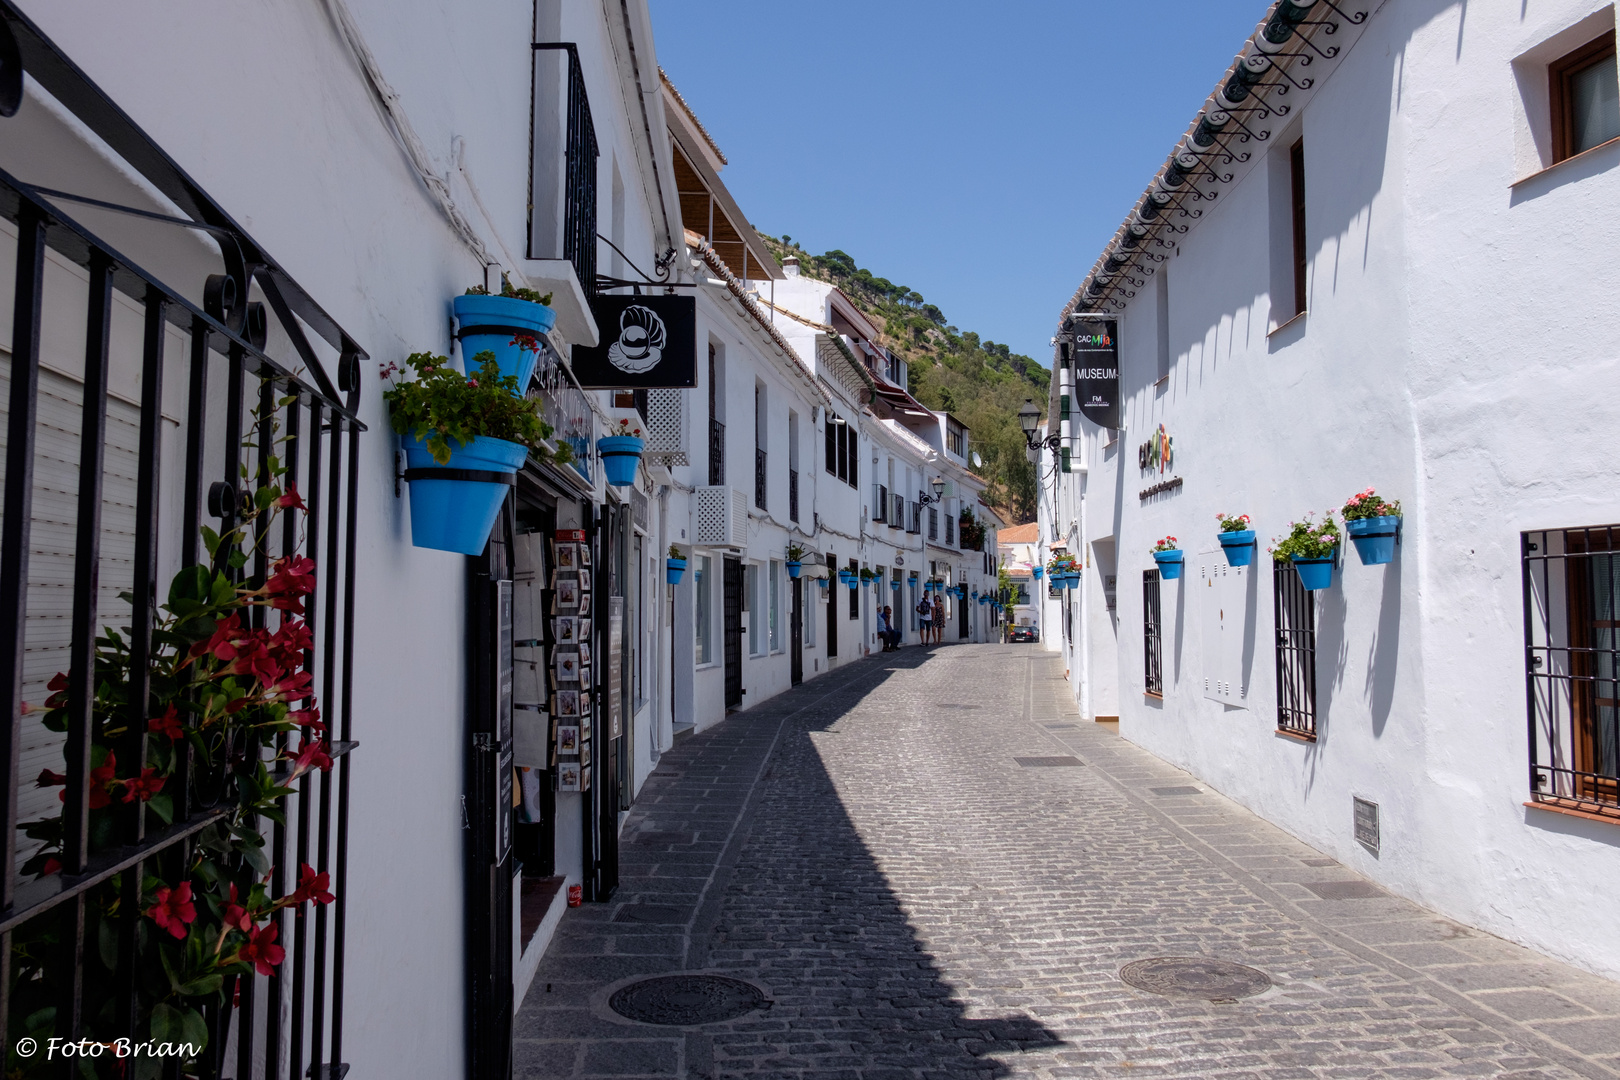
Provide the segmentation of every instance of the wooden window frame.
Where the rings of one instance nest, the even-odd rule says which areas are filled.
[[[1570,92],[1570,84],[1573,77],[1616,54],[1615,32],[1610,30],[1550,63],[1548,67],[1550,114],[1552,133],[1553,165],[1567,160],[1579,153],[1573,149],[1574,120],[1573,96]]]
[[[1306,199],[1304,142],[1303,138],[1295,141],[1289,149],[1290,189],[1293,249],[1294,317],[1305,313],[1307,309],[1307,280],[1308,262],[1306,224]]]

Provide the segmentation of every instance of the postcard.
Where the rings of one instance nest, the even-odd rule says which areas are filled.
[[[578,583],[579,589],[583,592],[588,591],[591,587],[591,571],[587,569],[581,568],[578,572]]]
[[[556,551],[555,566],[560,571],[571,571],[577,568],[576,560],[578,549],[575,544],[556,544]]]
[[[560,765],[557,772],[558,782],[558,790],[565,792],[576,792],[581,791],[581,767],[575,763],[565,763]]]
[[[554,619],[555,641],[556,645],[572,645],[578,640],[579,626],[580,620],[574,616],[561,616]]]
[[[579,588],[578,583],[572,580],[560,580],[557,585],[556,602],[561,609],[572,610],[578,607],[579,595]]]
[[[554,664],[557,678],[559,682],[574,682],[580,679],[581,664],[577,651],[559,649],[554,652]]]
[[[574,725],[560,725],[557,729],[557,749],[560,754],[577,754],[579,747],[579,727]]]
[[[579,692],[575,690],[558,690],[555,697],[556,707],[555,715],[562,717],[576,717],[580,715],[580,707]]]

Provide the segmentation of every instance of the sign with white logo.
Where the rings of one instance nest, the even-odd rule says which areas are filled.
[[[695,299],[690,296],[631,296],[614,295],[595,297],[590,306],[600,334],[600,345],[589,348],[575,344],[572,351],[572,370],[584,389],[693,388],[696,384],[696,336]]]
[[[1111,430],[1119,428],[1119,355],[1116,319],[1088,319],[1077,324],[1073,334],[1072,350],[1076,391],[1076,403],[1084,417],[1100,427]]]

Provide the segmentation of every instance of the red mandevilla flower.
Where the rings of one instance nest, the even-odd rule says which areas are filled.
[[[277,506],[281,508],[307,511],[307,507],[298,492],[295,483],[289,482],[286,490],[276,501]]]
[[[37,786],[41,788],[64,785],[68,782],[68,777],[64,774],[56,773],[48,769],[43,769],[37,779]]]
[[[166,736],[171,742],[176,741],[184,737],[184,731],[175,706],[171,703],[167,707],[163,716],[150,719],[148,726],[150,732]]]
[[[196,920],[196,909],[193,901],[191,885],[188,880],[171,889],[167,887],[157,889],[155,895],[157,902],[145,912],[160,928],[168,931],[171,936],[177,939],[184,939],[186,935],[186,926]]]
[[[259,974],[269,976],[274,974],[274,968],[281,963],[284,957],[284,949],[274,943],[278,933],[277,927],[273,922],[247,931],[250,941],[239,949],[236,958],[242,962],[253,964]]]
[[[329,890],[329,872],[322,872],[317,874],[312,867],[306,864],[300,864],[300,882],[298,887],[287,899],[289,903],[300,904],[306,901],[312,901],[315,905],[320,906],[331,903],[336,898]]]
[[[290,711],[287,716],[287,721],[301,727],[306,727],[317,733],[325,732],[326,727],[320,719],[320,711],[318,707],[312,707],[307,709]]]
[[[244,933],[251,933],[253,926],[251,914],[238,903],[238,892],[237,887],[233,882],[229,888],[229,900],[225,906],[222,918],[225,925],[229,928],[239,930]]]
[[[68,680],[64,673],[58,672],[47,685],[48,689],[55,692],[44,701],[46,708],[51,709],[64,708],[67,703]]]
[[[148,767],[143,769],[140,777],[130,779],[124,782],[125,790],[122,801],[130,804],[138,799],[143,802],[149,801],[152,797],[160,792],[166,781],[166,777],[159,776],[155,768]]]
[[[275,562],[272,575],[265,585],[264,593],[271,598],[272,607],[302,615],[304,611],[302,603],[298,598],[313,592],[315,588],[315,562],[307,557],[294,555],[280,558]]]
[[[293,762],[293,774],[297,775],[307,771],[311,768],[318,768],[325,771],[332,767],[332,760],[327,752],[324,740],[306,740],[299,748]]]
[[[312,675],[308,672],[296,672],[265,686],[265,696],[272,701],[290,702],[308,698],[313,694]]]
[[[312,632],[304,621],[288,620],[274,633],[269,642],[269,650],[274,659],[285,669],[295,669],[303,663],[305,653],[313,647],[314,640]]]
[[[101,767],[91,768],[88,786],[88,805],[91,810],[104,809],[112,803],[112,791],[122,784],[116,778],[116,755],[110,751]],[[67,791],[59,792],[59,800],[65,803]],[[41,785],[44,786],[45,774],[41,773]],[[64,776],[62,782],[67,783]]]

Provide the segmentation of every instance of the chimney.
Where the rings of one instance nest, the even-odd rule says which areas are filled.
[[[785,276],[792,278],[799,276],[799,262],[796,256],[788,255],[782,261],[782,266]]]

